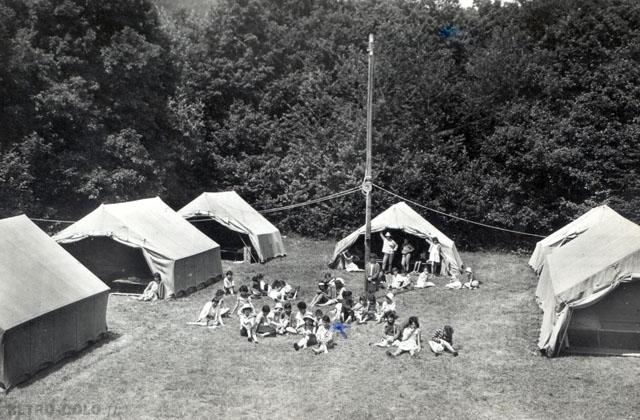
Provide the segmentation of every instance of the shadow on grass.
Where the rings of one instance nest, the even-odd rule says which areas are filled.
[[[55,362],[50,362],[42,366],[43,367],[23,381],[6,391],[7,395],[14,388],[25,388],[37,381],[63,368],[69,363],[77,360],[110,343],[119,339],[123,335],[110,331],[106,331],[97,341],[91,342],[84,348],[78,351],[73,351],[68,353],[61,359]]]

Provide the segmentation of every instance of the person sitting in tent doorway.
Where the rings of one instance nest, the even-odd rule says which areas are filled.
[[[369,287],[369,291],[372,293],[376,292],[379,288],[382,281],[385,277],[384,273],[381,268],[379,264],[376,260],[377,258],[375,254],[371,254],[370,259],[370,263],[368,268],[367,279]]]
[[[382,252],[383,254],[382,269],[385,273],[389,273],[392,268],[394,254],[398,248],[398,244],[393,240],[392,236],[388,231],[384,236],[381,232],[380,235],[383,241],[383,245]]]
[[[141,295],[137,299],[140,301],[154,301],[158,299],[162,299],[164,295],[164,286],[162,282],[160,273],[157,272],[153,274],[153,279],[147,286]]]
[[[414,267],[414,272],[419,273],[425,268],[427,267],[428,255],[426,251],[422,251],[419,255],[418,260],[415,262]]]
[[[435,237],[430,240],[426,238],[426,241],[430,244],[429,253],[428,266],[429,264],[431,274],[440,275],[441,263],[441,246],[437,237]]]
[[[410,273],[410,263],[412,254],[415,250],[414,246],[413,246],[406,237],[403,241],[403,245],[401,251],[402,256],[401,263],[402,269],[404,273]]]

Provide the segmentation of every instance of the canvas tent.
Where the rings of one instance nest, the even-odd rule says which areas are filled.
[[[637,315],[640,303],[640,226],[622,217],[616,217],[592,226],[578,237],[547,255],[545,259],[536,292],[536,297],[544,313],[537,347],[549,356],[556,356],[564,350],[592,353],[640,352],[640,320]]]
[[[380,252],[381,246],[378,232],[389,231],[397,231],[394,237],[401,247],[400,236],[411,237],[410,240],[418,251],[429,246],[423,239],[437,237],[442,249],[442,273],[458,273],[462,265],[462,261],[453,241],[441,232],[404,202],[398,202],[371,220],[372,244],[372,252]],[[349,235],[336,244],[329,266],[334,268],[338,266],[341,253],[354,247],[362,247],[358,242],[363,242],[365,226],[362,227]],[[400,262],[399,254],[394,261]]]
[[[606,205],[603,205],[592,209],[578,218],[545,238],[537,243],[534,251],[529,261],[529,265],[538,273],[541,271],[545,256],[549,253],[569,242],[588,230],[592,226],[602,223],[606,223],[607,220],[616,219],[622,219],[620,215]]]
[[[0,387],[5,389],[24,380],[47,364],[61,360],[66,354],[80,350],[107,331],[106,314],[109,288],[24,215],[0,220]]]
[[[211,193],[205,192],[177,212],[187,220],[200,221],[193,224],[218,242],[222,248],[242,247],[251,245],[255,260],[264,262],[275,257],[285,256],[286,254],[280,231],[263,216],[253,208],[234,191]]]
[[[54,239],[65,246],[77,258],[95,272],[105,281],[111,280],[130,269],[137,273],[144,271],[145,278],[149,280],[154,272],[160,272],[167,294],[178,294],[192,287],[207,283],[210,279],[220,276],[222,272],[219,245],[195,228],[164,203],[159,197],[147,199],[115,204],[104,204],[77,222],[55,235]],[[129,253],[139,251],[139,259],[148,269],[139,266],[134,255]]]

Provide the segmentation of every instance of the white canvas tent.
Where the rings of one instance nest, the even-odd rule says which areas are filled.
[[[399,202],[372,219],[371,224],[372,239],[380,232],[391,230],[398,230],[421,239],[432,238],[437,237],[442,249],[442,273],[458,273],[462,265],[462,261],[454,242],[436,228],[419,214],[404,202]],[[364,237],[365,230],[365,226],[363,226],[337,243],[330,261],[329,267],[337,267],[341,253],[347,250],[354,245],[359,238]]]
[[[286,253],[280,231],[263,216],[252,207],[234,191],[213,193],[205,192],[177,212],[188,220],[200,220],[207,219],[212,220],[232,231],[247,236],[259,262],[264,262],[275,257],[285,256]],[[221,237],[211,237],[225,248],[225,241],[221,234]],[[204,231],[208,222],[201,222],[196,225]]]
[[[46,365],[61,360],[66,354],[78,351],[107,332],[106,315],[109,288],[25,216],[20,216],[0,220],[0,388],[6,389],[26,379]]]
[[[594,208],[545,238],[537,243],[534,251],[529,261],[529,265],[538,273],[542,270],[544,259],[547,254],[569,242],[588,230],[591,227],[611,219],[624,219],[619,214],[607,206],[603,205],[598,207]]]
[[[637,317],[637,309],[640,305],[640,288],[628,286],[640,279],[640,226],[620,216],[593,225],[572,241],[548,254],[545,259],[536,292],[536,297],[544,313],[537,347],[549,356],[557,355],[577,340],[595,351],[604,347],[614,348],[635,347],[640,351],[640,321]],[[583,337],[572,337],[572,330]],[[585,340],[585,332],[591,337]]]
[[[91,213],[54,236],[57,243],[70,244],[90,238],[107,238],[129,247],[136,248],[140,250],[149,269],[149,278],[152,272],[159,272],[162,276],[164,285],[168,294],[176,294],[206,283],[222,274],[219,246],[176,213],[159,198],[146,199],[116,204],[103,204]],[[72,251],[82,263],[88,260],[98,264],[105,262],[114,256],[106,255],[101,246],[91,247],[87,242]]]

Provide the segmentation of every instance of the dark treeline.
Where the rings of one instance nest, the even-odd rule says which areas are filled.
[[[368,33],[376,34],[376,71],[374,101],[374,176],[377,184],[431,207],[496,226],[546,234],[591,207],[605,203],[638,223],[640,219],[640,2],[633,0],[537,0],[501,5],[479,0],[477,10],[460,9],[456,1],[221,0],[205,12],[158,9],[147,0],[0,0],[0,216],[24,213],[34,217],[78,218],[99,204],[158,195],[177,208],[202,192],[234,189],[257,208],[270,208],[320,197],[358,185],[363,177],[365,135]],[[327,203],[268,216],[284,231],[320,237],[339,235],[363,223],[364,199],[359,193]],[[436,225],[466,246],[515,246],[527,240],[420,211]],[[374,196],[374,215],[398,200],[377,191]]]

